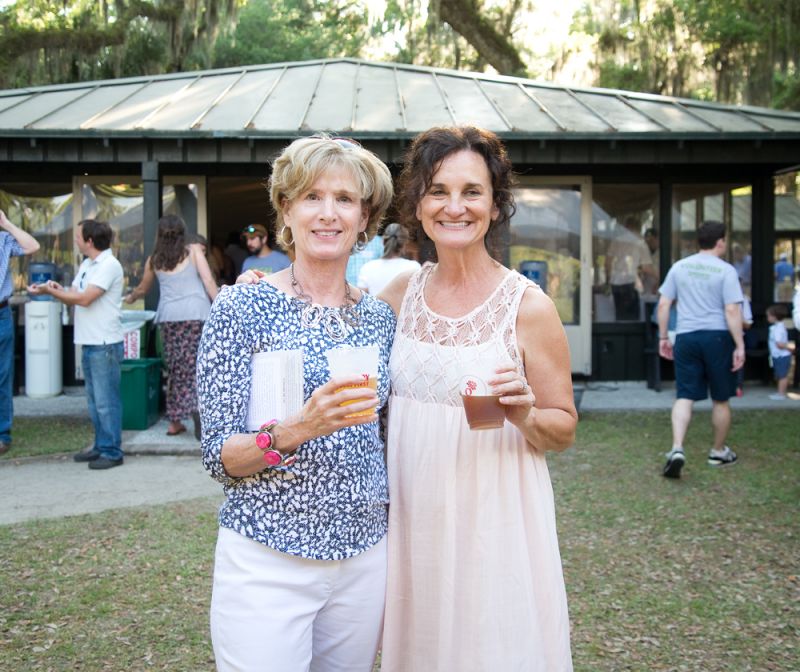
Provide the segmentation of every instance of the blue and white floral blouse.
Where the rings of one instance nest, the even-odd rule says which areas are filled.
[[[294,465],[281,470],[266,470],[242,479],[227,475],[221,460],[221,445],[232,435],[244,432],[251,381],[251,353],[302,348],[304,357],[304,400],[329,379],[326,351],[341,344],[356,346],[376,344],[380,347],[378,388],[379,408],[386,403],[389,391],[388,364],[395,328],[395,316],[388,305],[365,293],[354,309],[360,314],[360,325],[341,342],[334,342],[321,326],[306,329],[300,325],[300,311],[288,295],[264,281],[253,285],[242,284],[223,288],[213,304],[199,347],[197,369],[198,394],[203,428],[203,464],[213,477],[223,483],[227,499],[220,509],[219,524],[286,554],[312,559],[335,560],[356,556],[380,541],[387,531],[388,488],[383,446],[377,422],[348,427],[300,445]]]

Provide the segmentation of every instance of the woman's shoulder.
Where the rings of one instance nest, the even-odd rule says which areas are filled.
[[[389,320],[393,323],[395,320],[395,314],[390,305],[384,300],[370,294],[363,292],[362,304],[364,313],[371,316]]]
[[[515,278],[518,290],[522,293],[519,305],[519,318],[529,320],[535,321],[546,319],[558,318],[557,310],[553,301],[541,288],[538,284],[526,278],[520,274],[513,272],[517,277]]]
[[[264,305],[268,306],[277,302],[283,297],[283,293],[273,285],[264,281],[252,284],[242,283],[222,286],[213,305],[227,310],[240,311],[246,311],[254,309],[259,305]]]
[[[394,314],[399,314],[404,298],[412,282],[416,275],[424,271],[428,267],[428,263],[421,270],[420,268],[405,270],[396,275],[384,288],[379,295],[379,299],[387,303]]]

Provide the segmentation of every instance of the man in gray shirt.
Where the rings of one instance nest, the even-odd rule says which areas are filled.
[[[659,326],[659,354],[675,362],[676,400],[672,409],[673,447],[668,453],[663,475],[669,478],[679,478],[685,459],[683,444],[692,415],[693,403],[711,396],[712,405],[713,446],[709,453],[708,462],[712,467],[733,464],[738,457],[725,443],[731,422],[729,398],[735,395],[736,380],[735,374],[745,363],[741,307],[743,296],[736,271],[733,266],[722,259],[726,251],[726,232],[724,223],[706,220],[697,230],[699,252],[675,263],[670,269],[661,287],[657,313]],[[667,331],[670,307],[677,300],[677,333],[674,348],[669,340]]]

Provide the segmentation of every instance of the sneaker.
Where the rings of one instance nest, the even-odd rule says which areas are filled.
[[[89,469],[98,470],[105,469],[109,469],[123,464],[123,458],[111,459],[104,457],[98,457],[97,459],[90,461],[88,465]]]
[[[712,466],[726,466],[735,463],[737,459],[737,455],[726,445],[721,453],[717,453],[713,450],[709,452],[708,459],[708,464]]]
[[[81,451],[73,454],[73,460],[80,463],[85,462],[89,462],[97,460],[100,456],[100,452],[93,449],[89,449],[91,450]]]
[[[779,401],[786,400],[787,396],[783,394],[775,393],[769,395],[768,399],[775,401]]]
[[[664,477],[671,478],[680,478],[680,473],[685,461],[685,456],[683,450],[674,448],[666,454],[667,460],[662,472]]]

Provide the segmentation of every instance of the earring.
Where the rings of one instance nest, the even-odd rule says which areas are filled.
[[[357,241],[354,246],[355,250],[359,252],[363,251],[367,246],[369,242],[369,238],[365,231],[362,231],[358,234]],[[360,239],[361,235],[365,236],[364,237],[363,243]]]
[[[285,232],[287,231],[287,226],[283,225],[279,235],[281,241],[287,248],[292,246],[294,242],[291,228],[288,228],[289,233],[292,237],[291,240],[286,240]]]

